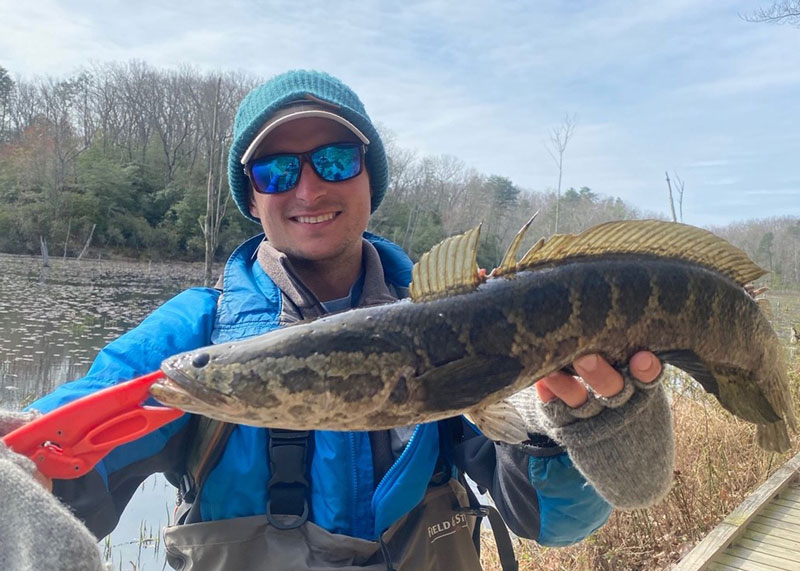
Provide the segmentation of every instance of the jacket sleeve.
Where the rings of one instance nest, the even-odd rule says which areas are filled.
[[[33,402],[28,408],[46,413],[85,395],[158,369],[162,361],[169,356],[209,344],[219,291],[208,288],[194,288],[183,292],[159,307],[138,326],[112,342],[99,352],[86,377],[62,385],[53,392]],[[177,475],[181,468],[188,429],[189,414],[184,416],[137,440],[115,448],[89,473],[81,478],[54,481],[54,493],[67,504],[97,537],[103,537],[114,529],[124,508],[141,482],[153,473],[164,472],[170,477]]]
[[[519,536],[533,539],[545,546],[565,546],[581,541],[605,523],[613,509],[584,478],[574,466],[566,453],[546,437],[520,445],[511,445],[495,442],[478,433],[472,426],[464,422],[465,439],[455,447],[455,462],[480,486],[488,490],[496,506],[509,528]]]

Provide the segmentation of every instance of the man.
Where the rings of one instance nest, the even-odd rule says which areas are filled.
[[[478,512],[462,482],[464,472],[489,491],[506,523],[517,534],[550,546],[578,542],[604,523],[612,508],[599,492],[618,507],[638,507],[654,502],[665,493],[671,478],[672,445],[668,406],[659,382],[660,364],[650,352],[640,352],[628,364],[634,376],[626,379],[595,354],[584,356],[573,365],[584,382],[564,373],[554,373],[514,399],[529,424],[530,441],[514,446],[492,442],[462,419],[372,433],[318,432],[304,433],[206,422],[187,415],[137,441],[113,450],[90,474],[76,480],[55,481],[53,490],[98,537],[110,532],[137,486],[150,474],[161,470],[181,490],[177,524],[164,533],[169,563],[180,569],[481,569],[472,538]],[[157,369],[164,357],[201,346],[241,339],[330,312],[390,302],[406,294],[412,263],[397,246],[365,231],[371,212],[379,206],[388,185],[388,165],[381,140],[358,97],[340,81],[321,72],[293,71],[274,78],[251,92],[239,106],[229,160],[229,183],[234,201],[245,216],[261,224],[265,234],[246,241],[230,256],[218,289],[195,288],[170,300],[137,327],[102,350],[86,376],[33,403],[32,408],[45,412],[104,386]]]

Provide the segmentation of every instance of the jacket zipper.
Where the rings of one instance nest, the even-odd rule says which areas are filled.
[[[353,518],[350,523],[350,527],[352,530],[356,530],[359,517],[357,513],[358,503],[358,493],[359,489],[358,480],[358,468],[356,464],[356,447],[355,434],[351,433],[349,435],[350,451],[351,481],[352,486],[351,503],[351,517]]]
[[[422,425],[417,425],[405,449],[383,477],[379,483],[375,490],[374,497],[383,499],[383,490],[388,486],[390,481],[394,479],[396,473],[404,468],[407,463],[409,458],[413,453],[413,449],[416,448],[416,443],[419,439],[418,436]]]

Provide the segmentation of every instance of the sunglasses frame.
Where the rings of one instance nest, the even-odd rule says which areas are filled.
[[[243,167],[244,173],[248,178],[254,191],[264,195],[282,194],[296,188],[299,183],[302,173],[303,167],[306,162],[310,165],[316,176],[326,182],[333,183],[349,181],[357,177],[363,172],[365,165],[367,146],[361,142],[343,141],[339,141],[318,146],[313,149],[300,153],[276,153],[259,157],[251,160]],[[285,156],[297,157],[300,162],[297,178],[293,186],[283,190],[269,191],[260,190],[252,173],[253,165],[265,159],[270,159]],[[312,154],[328,147],[335,147],[342,146],[358,147],[360,152],[359,169],[353,176],[347,178],[332,181],[325,178],[320,174],[314,162],[311,158]]]

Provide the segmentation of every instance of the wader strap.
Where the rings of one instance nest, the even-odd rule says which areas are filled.
[[[493,506],[481,506],[488,510],[488,517],[494,536],[501,564],[502,571],[518,571],[519,565],[515,557],[515,553],[507,527],[498,510]]]
[[[197,499],[208,475],[219,459],[234,428],[233,424],[215,420],[199,415],[193,415],[190,421],[192,425],[190,429],[192,434],[186,461],[186,469],[178,484],[179,494],[179,504],[185,503],[191,504],[191,508],[181,514],[178,523],[193,523],[201,521]]]
[[[500,560],[502,571],[519,571],[519,564],[515,557],[515,553],[508,529],[501,515],[494,506],[480,504],[471,488],[467,482],[462,481],[462,484],[466,489],[471,507],[462,508],[457,511],[477,516],[473,539],[476,549],[480,555],[480,539],[481,519],[487,516],[494,536],[496,546]]]
[[[307,521],[309,514],[309,504],[308,500],[309,484],[307,476],[309,437],[312,432],[277,429],[269,429],[268,458],[271,476],[267,484],[267,496],[266,517],[273,526],[279,529],[295,529]],[[272,515],[293,515],[297,517],[287,524],[283,517],[280,522]]]

